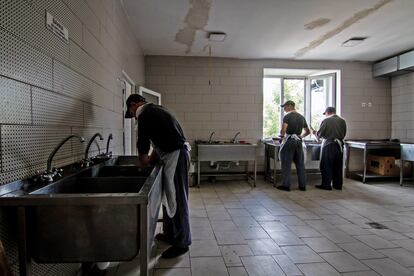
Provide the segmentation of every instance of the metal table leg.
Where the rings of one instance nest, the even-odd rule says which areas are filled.
[[[404,161],[401,157],[400,172],[400,186],[403,186],[403,171],[404,165]]]
[[[200,161],[197,161],[197,186],[199,189],[200,185]]]
[[[269,173],[269,155],[268,151],[269,149],[267,144],[265,144],[265,161],[264,159],[265,163],[264,165],[265,171],[264,176],[264,180],[265,182],[267,178],[267,174]]]
[[[364,157],[363,163],[364,167],[363,172],[363,177],[362,182],[365,183],[366,183],[366,178],[367,162],[367,150],[368,149],[364,148],[364,155],[363,159]]]
[[[139,251],[140,257],[140,275],[144,276],[148,276],[149,274],[149,270],[148,266],[149,262],[149,256],[150,252],[148,244],[153,241],[148,241],[149,237],[148,230],[149,232],[148,213],[148,207],[145,203],[138,206],[140,206],[140,224],[141,222],[140,229],[140,253]]]
[[[274,151],[274,157],[273,161],[274,159],[273,172],[273,187],[274,187],[278,186],[276,184],[276,167],[278,155],[278,151],[275,146]]]
[[[254,187],[256,187],[257,172],[257,168],[256,159],[254,162]]]
[[[31,274],[31,259],[28,251],[27,242],[27,231],[26,212],[25,207],[18,207],[17,209],[18,223],[18,238],[19,266],[20,276],[30,276]]]
[[[349,165],[350,153],[351,149],[347,144],[345,147],[346,152],[345,163],[345,176],[348,177],[349,177]]]

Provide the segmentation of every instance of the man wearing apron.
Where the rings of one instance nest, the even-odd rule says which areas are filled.
[[[163,233],[156,236],[156,239],[161,240],[172,245],[167,250],[162,253],[163,258],[173,258],[186,253],[191,242],[191,235],[189,223],[188,196],[188,173],[190,158],[189,152],[190,148],[186,140],[181,127],[179,123],[173,115],[162,106],[146,102],[145,98],[137,94],[131,94],[127,100],[127,111],[124,118],[136,118],[138,122],[138,140],[137,145],[140,161],[143,166],[154,165],[159,159],[163,164]],[[155,148],[149,156],[151,142]]]
[[[292,160],[295,164],[298,177],[299,190],[304,191],[306,190],[305,168],[304,163],[304,156],[302,139],[310,133],[308,126],[304,117],[295,110],[295,102],[288,100],[280,107],[283,107],[286,114],[283,118],[283,123],[280,135],[282,138],[282,142],[279,151],[279,159],[281,160],[282,174],[283,181],[281,185],[276,188],[284,191],[290,191],[291,181],[291,170]]]
[[[322,122],[319,130],[314,132],[318,137],[322,137],[323,139],[321,147],[320,168],[322,177],[322,183],[314,187],[325,190],[332,190],[332,187],[338,190],[342,190],[343,180],[343,148],[344,144],[343,140],[346,134],[347,127],[344,119],[336,115],[336,109],[333,107],[327,107],[323,114],[327,116]]]

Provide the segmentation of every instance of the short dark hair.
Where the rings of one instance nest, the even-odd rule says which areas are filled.
[[[282,107],[289,106],[293,106],[291,107],[295,108],[295,102],[291,100],[286,101],[284,104],[280,105]]]

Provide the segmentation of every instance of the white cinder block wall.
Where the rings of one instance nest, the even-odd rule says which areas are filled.
[[[403,75],[394,77],[391,79],[392,85],[392,138],[399,139],[403,142],[407,142],[414,143],[414,73],[410,73]]]
[[[231,139],[236,132],[241,131],[240,139],[252,142],[257,142],[262,138],[263,110],[263,99],[262,80],[264,68],[325,69],[336,69],[341,70],[341,89],[342,115],[348,122],[348,133],[347,138],[371,139],[390,138],[391,124],[391,98],[390,79],[372,79],[371,63],[359,62],[303,61],[285,60],[260,60],[217,58],[187,57],[146,56],[145,63],[146,87],[162,93],[163,104],[175,114],[182,124],[186,135],[189,140],[200,139],[207,139],[211,131],[215,131],[217,139]],[[263,170],[263,149],[258,150],[259,170]],[[372,107],[362,108],[361,102],[372,102]],[[209,84],[210,75],[212,85]]]
[[[46,161],[49,154],[61,139],[71,134],[79,134],[88,139],[96,132],[100,132],[107,138],[109,133],[113,133],[114,139],[111,144],[111,149],[115,154],[122,153],[123,144],[122,139],[122,89],[118,78],[122,77],[123,70],[139,85],[144,84],[144,59],[138,43],[128,25],[119,0],[0,0],[0,136],[1,148],[0,185],[30,176],[37,170],[46,170]],[[18,275],[18,268],[15,230],[13,222],[14,216],[2,209],[0,213],[0,238],[4,245],[15,274]],[[61,166],[82,158],[85,146],[74,140],[62,147],[55,159],[54,165]],[[45,10],[47,10],[69,30],[70,43],[65,43],[46,29]],[[72,266],[56,264],[52,265],[33,265],[33,275],[73,275]],[[100,143],[102,151],[106,148],[106,140]],[[95,146],[91,154],[98,153]]]

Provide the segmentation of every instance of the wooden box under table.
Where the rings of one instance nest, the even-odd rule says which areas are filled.
[[[399,176],[400,172],[400,168],[401,164],[400,160],[396,160],[394,156],[386,156],[368,155],[367,158],[367,170],[373,173],[374,173],[385,176]],[[411,170],[411,164],[407,162],[405,162],[404,164],[404,168],[403,172],[405,176],[406,175],[410,174]]]

